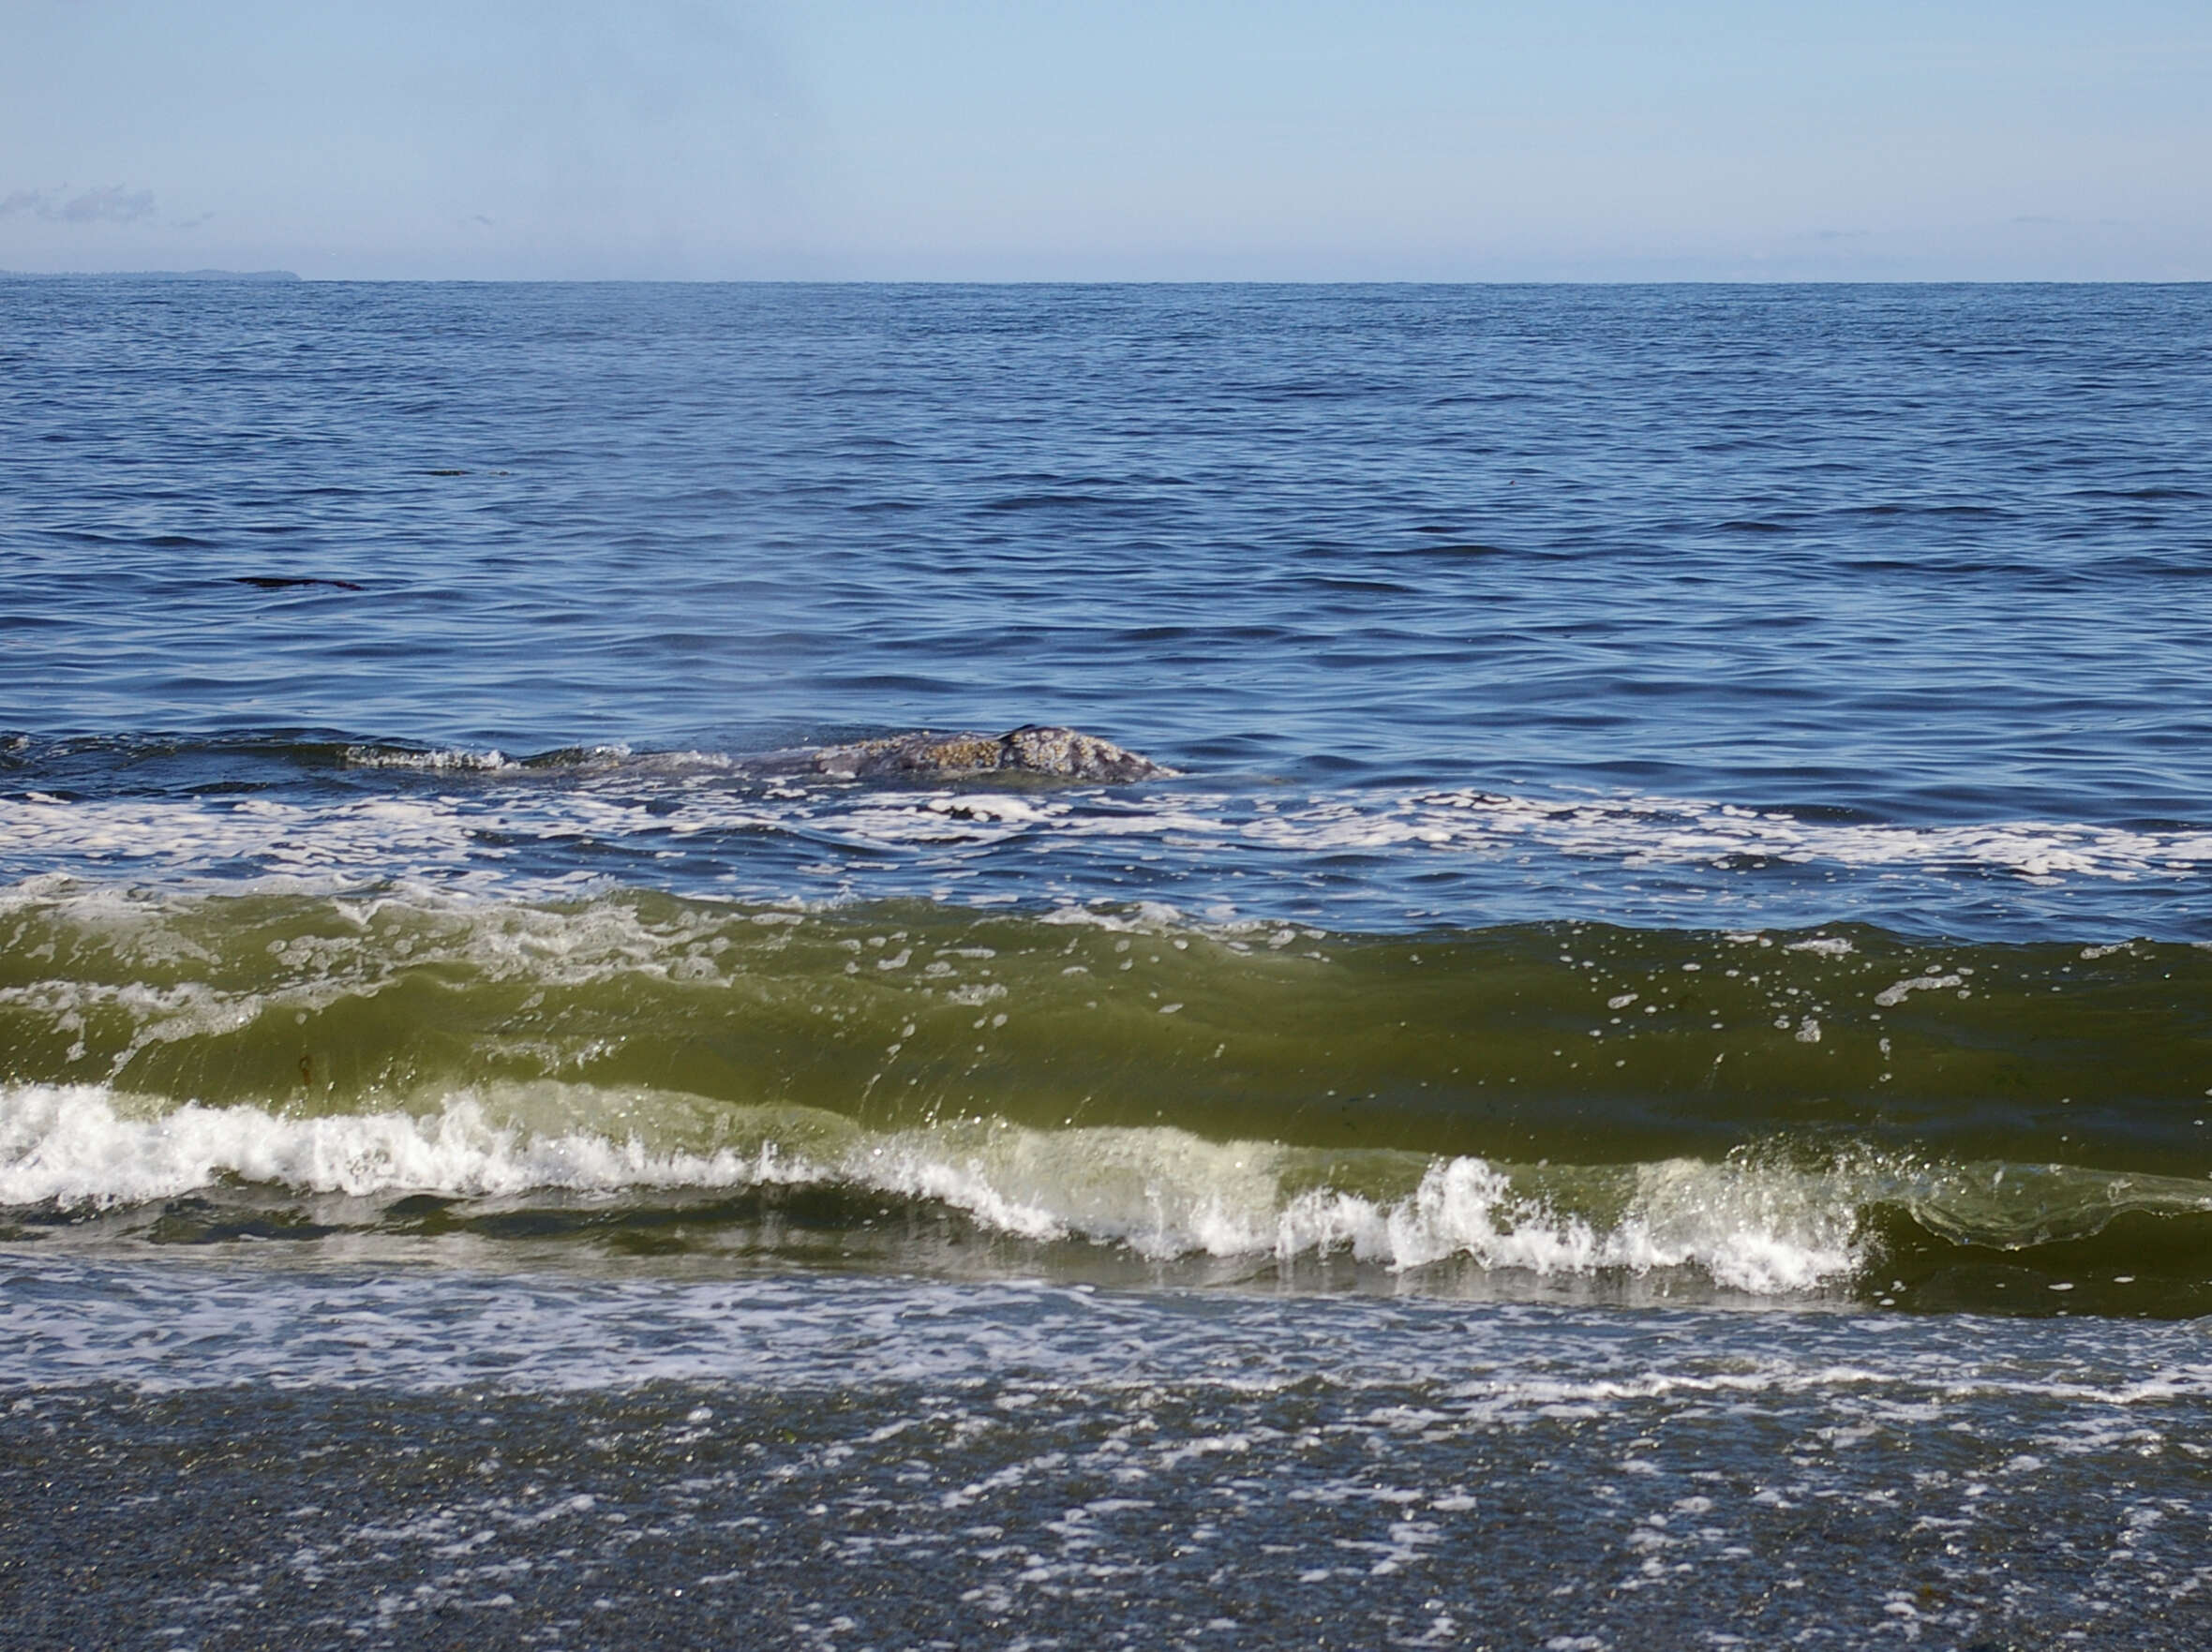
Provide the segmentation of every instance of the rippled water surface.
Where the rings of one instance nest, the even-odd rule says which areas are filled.
[[[37,733],[157,734],[305,727],[532,751],[572,743],[730,749],[851,726],[1098,724],[1207,772],[1256,768],[1362,784],[1590,785],[1909,822],[2198,820],[2208,770],[2199,681],[2207,634],[2205,357],[2212,307],[2202,288],[1709,289],[177,288],[18,282],[7,289],[8,632],[39,667],[10,689],[9,717]],[[256,590],[252,576],[326,576],[364,588]]]
[[[0,1350],[1,1615],[45,1643],[767,1645],[2201,1645],[2208,1632],[2203,1316],[2212,1305],[2212,289],[2176,288],[954,288],[245,285],[9,280],[0,294]],[[1125,785],[1022,774],[856,776],[807,755],[830,741],[1031,723],[1087,728],[1174,771]]]

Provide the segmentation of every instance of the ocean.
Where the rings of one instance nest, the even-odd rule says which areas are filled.
[[[2212,1622],[2212,288],[2190,286],[1338,287],[276,284],[65,278],[0,286],[0,1640],[22,1647],[1668,1647],[2196,1648]],[[1162,766],[1127,783],[1020,770],[873,772],[820,752],[921,730],[996,736],[1031,724],[1082,729]]]

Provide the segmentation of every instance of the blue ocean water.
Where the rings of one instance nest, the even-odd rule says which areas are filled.
[[[37,648],[8,710],[37,732],[207,733],[303,725],[496,746],[753,744],[834,727],[1054,721],[1120,727],[1194,764],[1259,765],[1352,780],[1582,784],[1850,810],[1895,820],[2194,818],[2206,780],[2196,685],[2205,638],[2206,295],[2199,288],[1348,289],[179,287],[12,283],[6,340],[11,641]],[[351,578],[371,600],[270,599],[225,579],[265,573]]]
[[[810,1645],[1092,1639],[1110,1621],[1134,1644],[1592,1645],[1927,1635],[1936,1645],[2201,1645],[2212,1525],[2199,1462],[2212,1292],[2212,288],[2186,287],[929,287],[235,284],[0,282],[0,1291],[12,1525],[48,1550],[129,1544],[121,1462],[213,1536],[160,1563],[212,1581],[193,1604],[104,1604],[27,1564],[4,1604],[45,1638],[252,1645],[255,1597],[297,1634],[439,1645],[438,1612],[594,1645],[606,1619]],[[1038,722],[1100,734],[1177,771],[1125,786],[997,774],[856,777],[809,765],[815,748],[924,729],[994,734]],[[365,1447],[322,1488],[294,1450],[321,1437],[405,1440],[436,1466],[411,1480]],[[528,1532],[596,1506],[610,1523],[584,1562]],[[533,1444],[532,1408],[555,1393],[602,1451]],[[959,1592],[870,1569],[902,1543],[934,1555]],[[403,1590],[405,1530],[443,1544],[432,1595]],[[223,1444],[241,1407],[273,1455]]]
[[[1157,288],[229,287],[21,282],[8,286],[0,430],[8,455],[6,720],[32,737],[245,744],[317,736],[523,755],[566,747],[734,752],[898,727],[1093,727],[1215,781],[1233,820],[1251,793],[1402,813],[1412,798],[1470,789],[1559,804],[1636,800],[1697,825],[1723,805],[1799,822],[1823,882],[1998,865],[2001,896],[1951,877],[1782,905],[1785,922],[1855,917],[1961,935],[2070,928],[2205,938],[2204,912],[2168,871],[2202,865],[2206,741],[2207,302],[2202,288]],[[1442,891],[1445,919],[1638,916],[1663,901],[1577,865]],[[2041,824],[2109,874],[2053,895],[2010,887],[2036,842],[1977,856],[1954,830]],[[1329,915],[1373,929],[1433,908],[1383,855],[1329,889]],[[219,747],[159,775],[184,785],[232,754]],[[362,588],[256,588],[254,577],[343,579]],[[1166,870],[1171,881],[1218,882],[1206,862]],[[1718,853],[1770,854],[1756,831]]]

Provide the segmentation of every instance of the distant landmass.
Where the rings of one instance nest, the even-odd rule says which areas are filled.
[[[126,280],[168,281],[297,282],[303,278],[295,273],[282,270],[239,271],[217,269],[202,269],[190,271],[64,272],[48,273],[0,271],[0,279]]]

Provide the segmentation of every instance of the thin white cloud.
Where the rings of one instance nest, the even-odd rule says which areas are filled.
[[[126,225],[152,217],[157,209],[152,190],[131,190],[119,184],[70,194],[66,189],[16,191],[0,200],[0,216],[29,216],[44,221],[72,224],[110,223]]]

